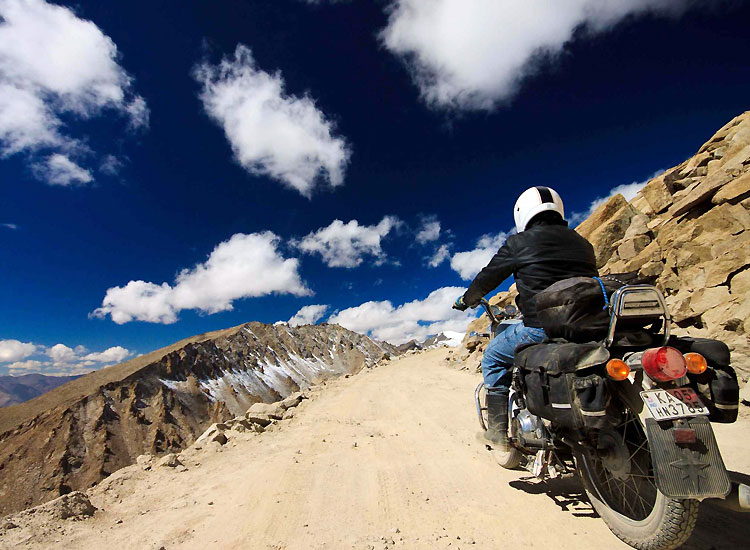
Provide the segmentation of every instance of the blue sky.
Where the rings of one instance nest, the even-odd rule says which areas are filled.
[[[298,321],[331,320],[394,342],[443,330],[461,330],[470,317],[449,310],[452,302],[512,228],[511,207],[518,194],[531,185],[551,185],[563,196],[568,214],[588,212],[592,202],[685,160],[724,123],[750,107],[749,2],[654,0],[572,0],[564,6],[482,0],[469,4],[453,0],[323,1],[286,0],[201,2],[51,3],[40,0],[0,0],[0,360],[0,374],[84,372],[198,333],[251,321],[274,322],[295,317]]]

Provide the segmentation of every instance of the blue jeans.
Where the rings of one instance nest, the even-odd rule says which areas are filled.
[[[491,388],[497,391],[507,391],[511,383],[513,360],[515,348],[523,344],[538,343],[543,341],[546,336],[542,328],[526,327],[522,322],[509,327],[490,342],[484,353],[481,366],[486,388]]]

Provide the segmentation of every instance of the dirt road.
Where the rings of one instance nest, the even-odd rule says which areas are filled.
[[[539,483],[524,472],[502,470],[476,437],[478,429],[471,397],[479,375],[449,368],[443,361],[446,350],[433,350],[332,382],[296,409],[296,416],[267,434],[240,434],[224,446],[185,453],[183,473],[164,467],[145,472],[133,466],[92,491],[92,501],[99,509],[93,518],[77,522],[66,521],[48,533],[15,540],[14,547],[28,548],[125,549],[193,549],[226,548],[291,550],[397,548],[419,549],[602,548],[609,549],[628,548],[613,536],[583,498],[576,478]],[[685,549],[718,549],[743,547],[749,537],[748,516],[726,512],[710,502],[704,505],[698,530]],[[748,418],[717,430],[729,470],[750,473],[750,443],[747,436]]]

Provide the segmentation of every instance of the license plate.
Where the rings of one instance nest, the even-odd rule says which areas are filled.
[[[694,390],[690,388],[679,388],[677,389],[644,391],[640,393],[642,400],[646,405],[651,415],[657,420],[663,420],[696,416],[699,415],[707,415],[710,413],[703,404]]]

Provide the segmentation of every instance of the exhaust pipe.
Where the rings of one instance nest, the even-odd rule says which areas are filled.
[[[716,501],[718,502],[716,503],[725,508],[735,512],[750,512],[750,486],[742,483],[732,482],[731,490],[725,499]]]

